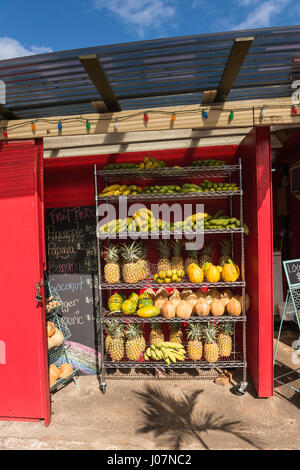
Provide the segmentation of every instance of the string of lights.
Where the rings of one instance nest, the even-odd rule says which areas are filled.
[[[212,112],[228,113],[228,124],[232,123],[239,112],[251,111],[255,114],[255,111],[260,111],[261,119],[267,118],[269,112],[273,109],[291,109],[291,116],[298,116],[299,109],[296,105],[278,104],[272,105],[265,105],[257,107],[244,107],[227,109],[222,107],[201,107],[193,109],[172,111],[156,110],[152,110],[137,112],[133,114],[121,115],[115,119],[110,116],[99,115],[99,117],[87,119],[81,116],[57,119],[43,118],[38,118],[20,122],[14,120],[12,124],[7,124],[0,128],[0,137],[8,138],[10,131],[30,126],[34,136],[37,132],[38,128],[38,124],[42,123],[52,125],[57,125],[58,135],[62,134],[64,125],[73,122],[80,122],[84,124],[87,132],[90,132],[92,123],[103,121],[111,121],[116,132],[120,130],[120,124],[124,121],[135,119],[141,116],[146,126],[149,123],[151,115],[159,114],[169,116],[171,125],[174,125],[178,116],[184,116],[201,114],[203,120],[207,121],[209,118],[209,113]]]

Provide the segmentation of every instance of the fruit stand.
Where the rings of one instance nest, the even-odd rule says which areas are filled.
[[[155,372],[161,370],[160,376],[172,378],[182,377],[184,370],[196,370],[199,378],[204,371],[243,368],[242,381],[236,386],[236,393],[243,394],[247,386],[246,340],[246,313],[249,308],[250,297],[246,293],[244,237],[250,231],[244,223],[243,208],[242,166],[240,158],[236,164],[229,164],[223,160],[196,160],[189,166],[166,167],[166,163],[145,157],[145,162],[110,165],[100,170],[94,166],[97,222],[97,232],[101,358],[101,389],[104,394],[106,387],[106,377],[113,377],[112,370],[121,372],[121,376],[130,378],[155,376]],[[212,216],[207,213],[197,213],[185,219],[169,222],[156,218],[147,205],[161,202],[171,204],[175,201],[186,203],[199,203],[220,209]],[[126,195],[128,204],[143,201],[145,206],[134,213],[132,217],[100,222],[99,209],[109,214],[109,204],[117,205]],[[182,239],[204,235],[204,250],[187,252],[185,260],[181,257]],[[212,263],[210,241],[217,241],[221,247],[218,267]],[[234,261],[236,247],[239,258],[239,267]],[[125,369],[134,370],[134,374],[122,375]],[[161,257],[155,262],[155,246]],[[173,257],[170,256],[170,245],[173,249]]]

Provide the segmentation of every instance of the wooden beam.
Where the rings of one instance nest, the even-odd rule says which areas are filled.
[[[203,94],[202,98],[201,105],[209,105],[214,103],[217,94],[217,90],[206,90],[208,91],[204,91]]]
[[[2,116],[6,119],[12,120],[13,119],[18,119],[18,116],[13,112],[4,107],[4,106],[0,104],[0,116]]]
[[[35,119],[31,117],[8,122],[4,120],[0,121],[0,128],[7,128],[8,134],[8,140],[26,139],[63,136],[87,136],[95,134],[114,134],[130,132],[145,132],[187,129],[200,130],[207,130],[245,128],[257,126],[272,126],[272,131],[300,126],[300,115],[293,115],[291,97],[286,98],[238,101],[228,102],[224,106],[217,105],[207,106],[208,119],[202,119],[202,107],[198,105],[171,107],[155,108],[155,113],[151,114],[151,109],[128,110],[117,113],[107,113],[104,119],[99,113],[68,116],[52,116],[48,119]],[[33,137],[31,123],[32,119],[36,121],[36,131]],[[145,123],[143,116],[144,112],[149,112],[149,122]],[[229,122],[229,114],[232,109],[235,110],[234,119]],[[267,106],[267,114],[262,117],[261,108]],[[114,125],[115,119],[119,119],[119,127],[117,132]],[[60,134],[58,130],[58,123],[61,119],[63,127]],[[91,125],[89,131],[86,127],[85,122],[88,118]],[[177,117],[176,121],[172,123],[171,116],[175,112]],[[5,140],[0,131],[0,141]]]
[[[252,44],[254,37],[247,37],[243,38],[235,38],[230,55],[228,60],[220,83],[217,92],[215,99],[216,103],[220,102],[225,102],[234,84],[239,73],[241,67],[248,53],[249,49]]]
[[[107,108],[109,112],[121,111],[121,108],[117,98],[110,84],[106,74],[99,61],[96,55],[87,55],[85,56],[79,56],[81,63],[85,69],[90,78],[101,97]]]

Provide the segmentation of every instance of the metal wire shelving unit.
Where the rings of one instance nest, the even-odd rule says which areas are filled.
[[[233,173],[237,174],[240,189],[233,191],[228,191],[160,193],[150,194],[141,193],[133,196],[126,196],[128,202],[153,201],[186,201],[190,200],[199,203],[203,200],[225,198],[229,198],[230,216],[233,217],[233,199],[239,200],[240,228],[220,229],[182,230],[149,232],[97,233],[99,308],[100,329],[99,333],[101,352],[100,377],[100,388],[103,394],[106,390],[106,378],[147,378],[147,372],[151,371],[152,378],[156,377],[155,371],[159,370],[169,377],[180,378],[181,372],[189,377],[193,375],[192,370],[197,371],[196,376],[202,376],[198,372],[204,371],[212,372],[213,370],[243,368],[242,380],[235,388],[236,393],[243,396],[247,387],[246,338],[246,291],[244,250],[243,197],[242,174],[241,160],[239,158],[238,165],[228,165],[212,167],[163,168],[148,170],[133,169],[127,170],[99,170],[94,165],[96,217],[97,228],[100,221],[97,208],[102,204],[108,211],[108,204],[121,202],[123,196],[98,196],[100,186],[98,178],[102,179],[102,186],[107,187],[115,181],[120,182],[125,176],[126,181],[144,181],[160,179],[179,179],[228,178],[231,185]],[[241,265],[241,280],[234,283],[225,282],[193,284],[185,277],[180,283],[156,284],[152,278],[133,284],[128,284],[121,281],[117,284],[108,284],[104,279],[103,272],[102,247],[105,240],[124,240],[131,238],[158,239],[164,237],[199,235],[230,234],[233,248],[234,236],[238,235],[240,239]],[[143,324],[186,324],[190,322],[212,323],[217,322],[232,322],[234,329],[232,355],[228,358],[219,358],[217,363],[209,363],[203,359],[199,361],[187,360],[169,364],[159,361],[152,362],[146,361],[142,358],[138,361],[131,361],[125,358],[117,362],[113,362],[106,353],[104,343],[107,324],[112,321],[127,323],[131,322]],[[106,310],[104,294],[107,290],[110,294],[116,290],[138,290],[149,287],[156,288],[165,287],[181,289],[218,288],[239,288],[242,292],[242,313],[238,318],[227,315],[220,317],[197,317],[193,316],[187,320],[176,318],[168,320],[160,316],[153,318],[140,318],[136,316],[125,316],[120,312],[110,312]],[[236,339],[236,325],[240,327],[242,340],[238,349]],[[124,371],[136,371],[128,374]],[[186,374],[189,370],[192,375]]]

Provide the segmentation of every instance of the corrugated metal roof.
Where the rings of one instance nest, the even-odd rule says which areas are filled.
[[[106,74],[123,110],[194,104],[201,102],[203,91],[217,88],[219,84],[232,47],[234,38],[253,36],[254,40],[229,96],[228,100],[258,99],[290,96],[292,92],[291,83],[295,78],[300,77],[300,26],[285,27],[170,38],[73,50],[0,61],[0,80],[5,80],[7,93],[6,107],[22,118],[34,118],[58,115],[70,115],[96,112],[91,102],[102,100],[77,56],[96,54]],[[293,62],[296,57],[299,63]]]

